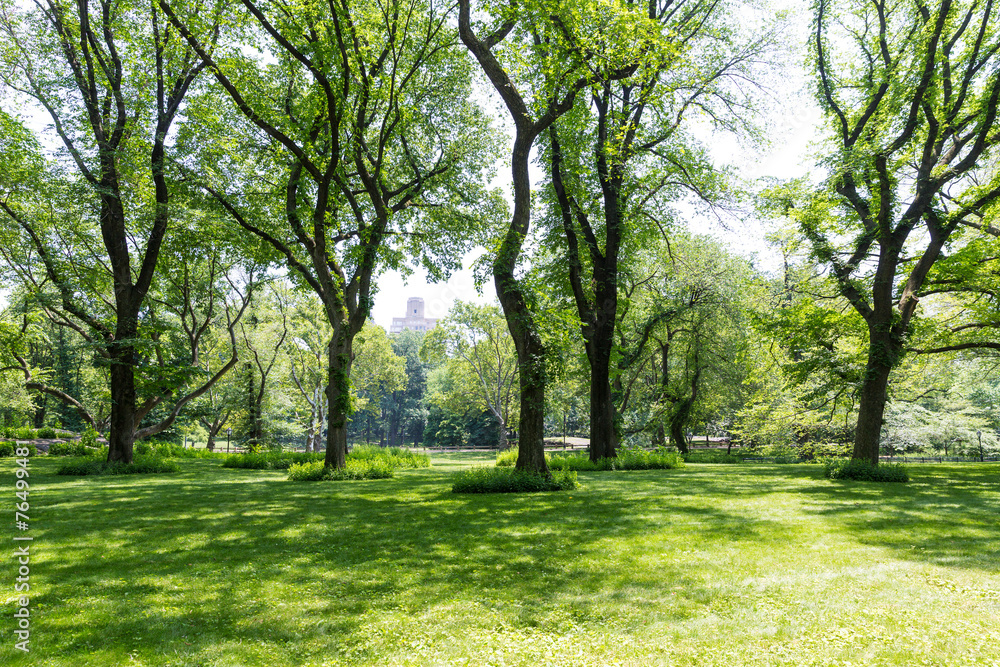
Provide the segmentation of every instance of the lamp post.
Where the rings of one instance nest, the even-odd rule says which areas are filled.
[[[227,455],[230,451],[230,439],[232,431],[232,428],[228,426],[227,431]]]

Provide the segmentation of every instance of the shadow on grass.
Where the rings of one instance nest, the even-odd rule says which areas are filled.
[[[997,517],[997,509],[1000,504],[1000,470],[985,464],[927,464],[907,466],[912,480],[906,484],[884,484],[865,482],[824,481],[800,492],[813,500],[807,511],[833,520],[850,529],[861,543],[893,549],[900,558],[925,561],[936,565],[978,569],[996,574],[1000,555],[1000,522]]]
[[[608,564],[613,575],[590,564],[610,542],[631,541],[681,520],[698,525],[705,536],[720,540],[784,540],[783,531],[702,503],[664,502],[663,484],[679,492],[683,485],[661,473],[631,477],[641,487],[623,495],[620,475],[596,473],[581,492],[521,495],[458,495],[450,493],[450,477],[433,470],[407,471],[393,480],[332,483],[289,483],[280,472],[224,470],[212,462],[183,463],[182,474],[98,479],[40,478],[38,540],[50,553],[43,570],[47,589],[38,602],[51,608],[67,600],[92,608],[93,624],[71,614],[57,619],[58,631],[45,633],[57,651],[71,653],[88,647],[114,645],[157,653],[170,649],[194,654],[220,643],[285,642],[329,638],[331,647],[350,641],[366,613],[402,609],[412,614],[460,598],[473,598],[489,609],[506,609],[526,625],[543,623],[544,609],[555,596],[572,589],[572,614],[582,622],[600,615],[599,606],[623,584],[659,596],[665,575],[680,588],[679,596],[701,601],[709,595],[683,562],[671,566],[672,572],[648,572],[620,561]],[[278,599],[301,606],[291,623],[275,609]]]
[[[458,495],[450,493],[450,475],[433,469],[400,472],[396,479],[364,482],[289,483],[282,472],[225,470],[215,461],[189,461],[178,474],[84,479],[52,476],[47,464],[36,465],[36,543],[45,558],[41,566],[46,588],[38,600],[51,617],[51,631],[40,635],[50,651],[69,655],[98,646],[159,655],[170,651],[198,655],[222,645],[268,642],[280,646],[312,642],[329,652],[350,644],[369,613],[401,612],[414,615],[457,599],[473,600],[486,611],[500,609],[525,625],[544,624],[546,604],[568,592],[570,616],[584,623],[601,617],[603,603],[616,596],[660,596],[665,580],[678,589],[678,619],[705,604],[714,593],[693,564],[680,560],[648,569],[640,543],[647,536],[681,534],[691,543],[776,550],[811,539],[794,521],[770,520],[732,507],[791,497],[805,514],[834,521],[862,543],[895,549],[901,558],[994,571],[1000,552],[1000,529],[995,518],[997,479],[989,470],[914,467],[914,481],[907,486],[824,481],[819,466],[693,466],[675,471],[582,473],[579,492],[518,495]]]

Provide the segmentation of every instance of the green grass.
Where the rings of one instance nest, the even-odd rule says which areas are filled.
[[[288,482],[284,471],[223,470],[216,460],[182,460],[174,475],[85,478],[55,477],[60,460],[31,460],[32,652],[24,657],[12,649],[14,560],[7,558],[0,664],[63,667],[138,665],[266,667],[338,665],[592,666],[1000,665],[1000,468],[997,464],[909,465],[910,484],[885,484],[826,480],[819,465],[689,465],[680,470],[579,473],[580,489],[558,494],[453,495],[449,483],[456,472],[493,456],[434,456],[434,467],[396,472],[395,479],[319,485]],[[14,460],[2,460],[2,511],[12,519]],[[7,545],[14,527],[7,521]]]
[[[553,470],[548,476],[533,472],[520,471],[511,467],[475,466],[461,471],[453,478],[452,489],[453,493],[525,493],[563,491],[570,491],[578,488],[578,477],[576,472],[567,469]]]

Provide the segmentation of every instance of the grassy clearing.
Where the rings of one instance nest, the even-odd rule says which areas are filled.
[[[492,459],[491,455],[434,457],[434,467],[398,472],[395,479],[324,485],[288,483],[285,471],[223,470],[215,460],[179,460],[180,473],[159,477],[67,478],[53,475],[60,460],[31,460],[32,652],[26,658],[13,650],[9,629],[0,645],[0,664],[64,667],[135,665],[261,666],[376,665],[636,665],[1000,665],[1000,468],[995,464],[911,464],[909,485],[824,480],[819,465],[690,465],[677,471],[580,472],[581,489],[555,494],[458,495],[449,490],[454,472]],[[13,516],[13,461],[5,460],[2,510]],[[3,626],[11,628],[14,561],[8,562]]]

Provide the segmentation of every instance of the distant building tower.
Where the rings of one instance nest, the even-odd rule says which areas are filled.
[[[401,333],[403,330],[408,329],[419,331],[428,331],[435,328],[438,320],[435,318],[427,318],[424,316],[425,310],[423,298],[412,297],[407,300],[406,313],[404,317],[400,318],[393,318],[390,333]]]

